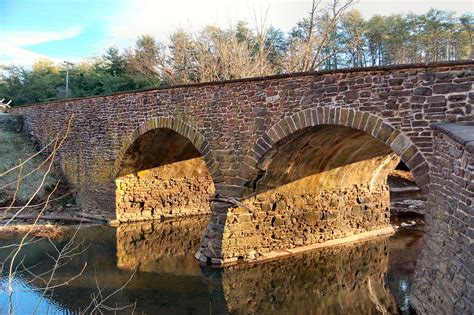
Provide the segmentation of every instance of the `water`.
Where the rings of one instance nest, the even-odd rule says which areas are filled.
[[[193,256],[199,244],[199,238],[207,222],[207,218],[193,218],[180,221],[126,225],[115,228],[100,226],[83,228],[78,231],[70,248],[79,254],[65,260],[66,264],[57,270],[50,285],[62,285],[43,295],[44,281],[27,273],[18,274],[13,283],[14,293],[10,302],[6,289],[6,279],[0,282],[0,313],[7,313],[11,306],[15,314],[30,314],[36,309],[36,314],[75,314],[84,310],[88,313],[95,307],[91,300],[103,300],[100,310],[106,313],[112,309],[124,308],[117,313],[158,314],[246,314],[250,313],[267,314],[378,314],[385,311],[392,314],[410,313],[408,295],[417,256],[420,250],[423,225],[400,229],[394,236],[362,243],[328,248],[285,259],[251,266],[247,265],[224,269],[201,268],[196,262]],[[47,280],[50,275],[49,271],[57,254],[55,247],[45,238],[27,247],[16,259],[30,268],[33,273]],[[53,242],[58,249],[63,248],[74,234],[73,229]],[[18,237],[1,236],[0,247],[18,242]],[[4,261],[9,249],[0,251],[0,259]]]

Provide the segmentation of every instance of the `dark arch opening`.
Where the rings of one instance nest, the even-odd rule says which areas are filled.
[[[400,161],[398,157],[388,146],[362,131],[343,126],[331,125],[320,125],[299,130],[279,141],[258,161],[257,166],[259,173],[252,185],[255,190],[253,194],[257,194],[283,186],[298,183],[298,189],[317,189],[321,191],[340,188],[349,187],[362,182],[373,185],[380,184],[386,180],[388,173],[398,165]]]
[[[215,189],[211,175],[201,154],[188,138],[168,128],[157,128],[146,132],[138,137],[129,147],[125,153],[116,176],[116,202],[117,220],[122,221],[133,221],[151,219],[159,219],[210,213],[210,199],[214,194]]]
[[[425,197],[417,185],[409,168],[390,147],[365,132],[344,126],[334,125],[320,125],[300,130],[276,143],[257,163],[258,174],[251,184],[253,194],[259,194],[268,190],[273,190],[293,182],[300,182],[298,189],[299,194],[305,190],[315,192],[315,187],[321,192],[330,189],[349,188],[355,185],[364,184],[368,186],[381,185],[388,185],[390,193],[390,207],[397,212],[412,212],[423,213]]]
[[[256,171],[251,179],[247,182],[243,200],[247,208],[234,210],[229,209],[227,232],[233,238],[245,239],[240,241],[244,246],[236,247],[236,252],[246,260],[251,260],[270,252],[289,249],[342,238],[352,235],[373,231],[388,234],[393,231],[390,226],[390,190],[386,179],[400,163],[400,158],[390,146],[364,131],[341,125],[323,124],[297,130],[282,138],[265,151],[255,164]],[[232,241],[224,240],[225,246],[232,246]]]

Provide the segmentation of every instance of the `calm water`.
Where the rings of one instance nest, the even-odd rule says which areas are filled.
[[[375,240],[359,244],[336,247],[316,251],[288,259],[251,266],[236,267],[222,270],[200,267],[195,261],[193,255],[199,244],[200,235],[207,222],[206,218],[194,218],[181,221],[127,225],[116,228],[106,227],[88,227],[79,230],[71,247],[80,253],[63,262],[67,263],[57,270],[50,285],[69,283],[54,289],[53,294],[43,294],[41,290],[46,282],[27,273],[18,274],[13,284],[14,293],[10,302],[6,289],[6,280],[0,281],[0,313],[6,313],[13,304],[14,314],[29,314],[35,311],[39,314],[74,314],[81,310],[91,310],[93,296],[103,300],[103,306],[114,308],[128,307],[117,313],[158,314],[246,314],[250,313],[267,314],[378,314],[384,312],[409,314],[408,294],[417,256],[420,250],[423,225],[401,229],[391,238]],[[47,281],[56,251],[49,241],[44,239],[28,246],[28,252],[22,253],[16,258],[37,275],[45,273],[42,278]],[[71,238],[73,230],[54,242],[58,249],[64,247]],[[18,238],[5,236],[0,239],[0,247],[16,242]],[[3,262],[9,251],[3,249],[0,253]],[[80,273],[87,262],[85,269],[77,279],[69,280]],[[131,278],[125,289],[119,289]],[[101,312],[109,312],[104,307]]]

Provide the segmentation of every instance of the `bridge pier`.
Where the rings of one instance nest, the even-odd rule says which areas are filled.
[[[400,161],[399,157],[386,145],[366,133],[343,126],[325,125],[304,128],[275,143],[256,163],[256,171],[245,186],[246,190],[240,198],[233,196],[220,196],[212,205],[213,216],[205,235],[202,246],[196,256],[199,260],[216,264],[227,264],[239,261],[261,260],[335,242],[344,242],[358,238],[364,238],[394,232],[390,227],[390,197],[387,177]]]
[[[299,252],[321,247],[360,240],[393,233],[389,220],[389,190],[387,185],[379,185],[371,187],[367,185],[356,185],[352,188],[325,191],[316,195],[308,194],[286,194],[269,192],[241,201],[223,197],[212,203],[212,215],[196,258],[202,262],[217,265],[226,265],[241,261],[251,262],[272,259],[279,256],[287,256]]]

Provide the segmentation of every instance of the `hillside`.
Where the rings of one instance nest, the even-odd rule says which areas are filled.
[[[20,161],[24,161],[38,152],[29,139],[23,132],[19,132],[18,124],[16,118],[6,114],[0,114],[0,206],[5,206],[11,202],[15,194],[19,177],[20,167],[6,173],[7,171],[19,165]],[[39,192],[33,201],[38,201],[44,199],[53,188],[57,181],[52,172],[45,176],[49,163],[44,161],[48,158],[46,154],[39,154],[24,164],[21,170],[21,178],[16,196],[15,205],[21,205],[28,201],[34,193],[39,187]]]

